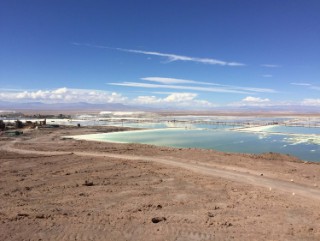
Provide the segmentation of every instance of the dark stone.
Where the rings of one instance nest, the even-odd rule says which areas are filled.
[[[153,218],[152,219],[153,224],[154,223],[158,223],[162,221],[166,221],[166,218],[164,217],[155,217]]]
[[[87,181],[87,179],[83,185],[86,186],[93,186],[94,185],[92,181]]]

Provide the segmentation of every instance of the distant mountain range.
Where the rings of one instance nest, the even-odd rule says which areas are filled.
[[[96,104],[88,103],[84,102],[70,103],[57,103],[47,104],[49,103],[36,102],[22,103],[12,102],[0,101],[0,110],[10,110],[14,111],[33,110],[38,110],[45,111],[43,110],[52,111],[65,110],[63,111],[71,110],[76,111],[97,110],[108,110],[112,111],[121,110],[131,110],[142,109],[144,108],[128,106],[118,103]]]
[[[314,106],[293,105],[282,105],[284,106],[278,105],[280,106],[248,106],[236,107],[232,107],[231,106],[230,111],[247,112],[258,112],[277,113],[299,113],[303,114],[308,113],[320,113],[320,107]]]
[[[299,113],[303,114],[308,113],[313,113],[320,114],[320,107],[314,106],[291,105],[289,106],[251,106],[229,107],[218,107],[205,110],[204,109],[198,110],[197,109],[181,108],[170,109],[166,108],[155,108],[140,106],[136,106],[126,105],[119,103],[94,104],[85,102],[69,103],[52,103],[52,104],[40,102],[36,102],[22,103],[14,102],[0,101],[0,110],[15,111],[59,111],[79,111],[83,112],[90,111],[147,111],[154,112],[158,111],[162,112],[167,111],[188,111],[192,112],[203,111],[209,112],[236,113],[282,113],[291,114]]]

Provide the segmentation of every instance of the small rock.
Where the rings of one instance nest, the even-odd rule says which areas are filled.
[[[162,205],[157,205],[157,209],[162,209]]]
[[[18,213],[17,216],[24,217],[28,217],[29,215],[30,214],[22,213]]]
[[[152,219],[153,224],[154,223],[158,223],[162,221],[166,221],[166,218],[164,217],[155,217],[153,218]]]
[[[229,227],[233,226],[232,223],[228,222],[226,222],[221,225]]]
[[[45,215],[43,214],[40,214],[36,215],[36,218],[40,219],[44,219],[45,217]]]
[[[263,176],[263,173],[261,173],[260,176]]]
[[[92,181],[87,181],[87,179],[83,185],[86,186],[93,186],[94,185]]]
[[[214,217],[215,216],[212,212],[208,212],[208,217]]]

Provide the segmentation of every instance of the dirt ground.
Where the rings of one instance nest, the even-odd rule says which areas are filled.
[[[225,153],[208,150],[173,148],[136,144],[122,144],[82,141],[65,138],[63,136],[82,134],[117,131],[122,128],[104,127],[62,127],[49,129],[27,130],[19,137],[0,136],[0,240],[141,240],[168,240],[172,241],[199,240],[320,240],[320,165],[316,163],[304,162],[290,156],[271,153],[258,155]]]

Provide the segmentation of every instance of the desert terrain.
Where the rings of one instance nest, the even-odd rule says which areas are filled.
[[[291,240],[320,240],[320,163],[303,162],[292,156],[268,153],[258,155],[235,153],[225,153],[209,150],[160,147],[138,144],[122,144],[101,142],[79,141],[64,137],[73,135],[126,130],[125,128],[105,127],[60,127],[24,130],[24,134],[17,137],[0,136],[0,240],[141,240],[177,240]]]

